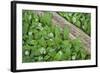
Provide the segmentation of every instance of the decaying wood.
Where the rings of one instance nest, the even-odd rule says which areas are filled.
[[[70,37],[72,39],[74,39],[78,37],[78,39],[79,37],[82,42],[83,42],[83,46],[84,45],[87,52],[90,53],[91,53],[91,45],[90,47],[91,43],[91,38],[85,33],[80,29],[66,20],[58,14],[55,12],[51,12],[53,15],[53,19],[52,20],[53,24],[56,24],[62,27],[62,28],[66,26],[67,27],[69,28],[70,32],[69,38]],[[36,13],[39,15],[43,15],[43,12],[37,11]]]

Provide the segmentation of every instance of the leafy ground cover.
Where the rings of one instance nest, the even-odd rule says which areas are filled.
[[[27,10],[23,10],[22,15],[22,61],[23,63],[30,62],[41,62],[52,61],[56,61],[73,60],[83,60],[90,59],[90,55],[83,49],[85,49],[82,43],[79,38],[72,40],[70,39],[69,36],[70,31],[69,30],[67,27],[64,27],[63,29],[59,26],[53,24],[52,21],[52,14],[48,12],[43,12],[45,13],[41,16],[37,15],[34,11]]]
[[[89,13],[85,13],[71,12],[60,12],[57,14],[59,14],[67,20],[81,29],[87,34],[90,36],[91,34],[91,14]]]

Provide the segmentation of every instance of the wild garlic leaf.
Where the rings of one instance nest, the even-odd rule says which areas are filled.
[[[61,31],[59,26],[56,26],[55,29],[55,38],[58,38],[56,37],[61,38]]]
[[[80,50],[81,56],[81,58],[84,60],[86,56],[87,55],[85,50],[83,49]]]
[[[73,17],[72,20],[74,24],[77,20],[76,17]]]
[[[41,55],[40,50],[39,48],[41,47],[34,46],[33,48],[32,46],[31,55],[32,56],[37,56]]]
[[[80,40],[78,39],[73,40],[72,42],[74,49],[76,52],[80,51],[80,48],[81,50],[83,46]]]
[[[63,36],[64,40],[68,39],[69,37],[69,29],[66,27],[64,27],[64,31]]]
[[[42,47],[46,47],[47,45],[46,41],[42,38],[39,40],[38,39],[38,44],[42,46]]]
[[[71,49],[66,47],[67,48],[64,48],[65,53],[64,51],[64,53],[67,60],[69,60],[71,57]]]
[[[81,27],[81,23],[78,19],[76,22],[76,26],[79,27]]]
[[[49,61],[50,56],[48,55],[47,54],[44,58],[44,60]]]
[[[40,17],[40,22],[44,24],[45,25],[46,25],[50,26],[52,17],[52,14],[48,12],[44,12],[46,13],[44,14]]]
[[[49,47],[45,50],[47,50],[48,56],[52,57],[53,58],[56,54],[56,49],[52,47]]]
[[[65,40],[64,39],[63,44],[65,48],[69,48],[70,49],[72,45],[71,44],[69,40]]]
[[[54,57],[55,60],[62,60],[63,54],[63,52],[62,51],[58,51],[58,52]]]

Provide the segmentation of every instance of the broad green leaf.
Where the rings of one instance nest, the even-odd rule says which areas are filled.
[[[42,39],[41,39],[39,40],[38,41],[38,45],[42,45],[40,46],[45,47],[47,46],[46,40]]]
[[[33,48],[32,46],[31,53],[31,57],[37,56],[41,55],[40,50],[41,47],[35,46]]]
[[[63,36],[64,40],[68,39],[69,37],[69,29],[66,27],[64,27],[64,31]]]
[[[64,40],[63,42],[64,48],[69,48],[70,49],[71,48],[71,44],[69,40]]]
[[[38,61],[43,61],[43,59],[44,61],[43,56],[39,56],[38,59]]]
[[[39,48],[40,54],[46,54],[46,49],[44,47],[40,47],[42,48]]]
[[[54,60],[62,60],[63,54],[63,52],[62,51],[58,51],[58,53],[54,56]]]
[[[56,26],[55,29],[55,37],[61,38],[61,31],[59,26]]]
[[[83,46],[80,40],[78,39],[76,39],[72,41],[73,47],[73,48],[76,52],[80,51],[80,50]]]
[[[46,25],[50,26],[52,22],[51,20],[52,18],[52,14],[48,12],[45,12],[40,18],[40,22],[44,24],[45,25]]]
[[[87,54],[86,53],[85,49],[81,49],[80,51],[81,55],[81,58],[84,60]]]
[[[50,56],[48,55],[47,54],[44,58],[44,60],[49,61]]]
[[[31,45],[30,47],[27,43],[27,45],[23,45],[23,49],[28,50],[32,49],[31,48]]]
[[[75,18],[77,17],[73,17],[72,19],[73,23],[75,23],[77,19]]]
[[[65,52],[64,52],[66,60],[70,60],[71,58],[71,49],[69,48],[64,48]]]
[[[49,47],[46,49],[49,56],[53,58],[56,54],[56,49],[52,47]]]
[[[80,28],[81,26],[81,22],[77,20],[76,22],[76,26]]]

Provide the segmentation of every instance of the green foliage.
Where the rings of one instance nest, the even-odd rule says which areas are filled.
[[[85,13],[71,12],[59,12],[59,14],[67,20],[75,25],[81,29],[86,33],[89,35],[91,34],[91,14],[89,13]]]
[[[23,31],[22,38],[22,42],[23,42],[22,46],[23,50],[22,48],[22,53],[23,59],[22,57],[22,62],[33,62],[50,61],[56,61],[73,60],[77,60],[77,59],[81,60],[81,59],[83,60],[88,59],[90,58],[86,51],[84,50],[84,46],[82,45],[82,41],[81,43],[79,39],[77,39],[73,40],[69,39],[69,32],[70,32],[68,28],[66,27],[63,28],[63,30],[60,26],[54,25],[53,26],[51,19],[52,21],[52,14],[48,12],[44,12],[44,14],[40,16],[39,16],[33,11],[29,11],[23,10],[23,14],[22,12],[23,17],[22,20],[23,18],[22,24],[23,22],[22,30],[23,28],[22,33]],[[71,14],[73,13],[69,14],[69,16],[73,15]],[[76,20],[73,21],[76,22]],[[73,19],[75,19],[74,17]]]
[[[63,38],[66,39],[64,40],[69,39],[69,29],[66,27],[64,27]]]
[[[56,55],[54,56],[54,60],[62,60],[63,58],[62,59],[63,55],[63,52],[62,51],[58,51]]]
[[[48,12],[44,12],[46,13],[41,16],[40,17],[40,22],[44,24],[45,25],[46,25],[50,26],[52,17],[52,14]]]

